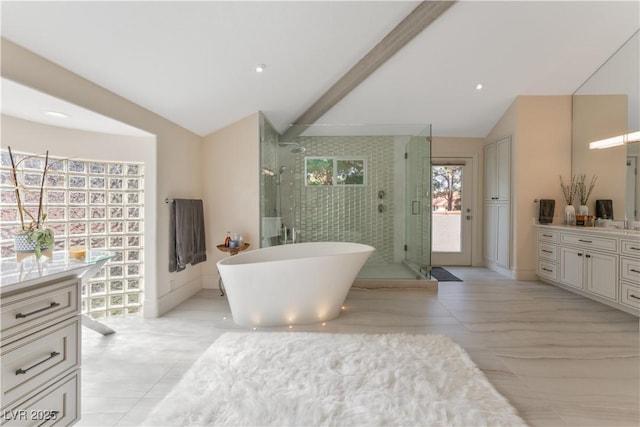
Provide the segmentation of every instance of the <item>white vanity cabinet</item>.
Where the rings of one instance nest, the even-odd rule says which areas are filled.
[[[640,238],[632,240],[630,239],[621,239],[620,271],[621,295],[621,304],[640,311]]]
[[[640,315],[640,235],[628,234],[623,230],[613,230],[563,226],[539,225],[537,242],[538,264],[537,273],[540,279],[633,314]]]
[[[67,254],[54,252],[53,258],[36,260],[32,257],[22,261],[3,261],[0,268],[0,342],[1,374],[0,395],[1,409],[0,426],[68,426],[80,421],[81,326],[80,291],[83,278],[93,276],[114,254],[101,251],[88,251],[84,260],[69,259]]]
[[[617,297],[618,255],[598,252],[591,249],[591,248],[580,245],[572,247],[562,245],[560,249],[560,282],[566,285],[590,292],[613,301],[617,301]]]
[[[23,425],[28,426],[71,425],[80,419],[79,409],[80,361],[80,340],[81,328],[79,296],[79,279],[73,276],[2,294],[0,311],[2,320],[0,338],[2,415],[0,425]]]
[[[538,230],[538,264],[537,272],[538,276],[543,277],[551,281],[557,281],[559,276],[559,269],[558,264],[560,256],[558,252],[558,248],[557,244],[558,238],[558,233],[553,230]]]

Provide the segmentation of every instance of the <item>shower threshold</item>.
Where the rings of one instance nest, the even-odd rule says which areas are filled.
[[[438,282],[435,280],[427,278],[422,274],[418,273],[411,267],[401,262],[396,264],[369,264],[364,266],[356,278],[353,285],[355,287],[372,289],[381,288],[409,288],[414,289],[418,288],[437,292]]]

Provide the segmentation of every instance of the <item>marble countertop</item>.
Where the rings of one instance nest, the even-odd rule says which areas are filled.
[[[20,261],[12,260],[4,260],[0,265],[0,292],[4,293],[48,281],[70,276],[86,277],[87,279],[97,273],[104,264],[113,257],[115,253],[104,251],[87,251],[86,257],[78,259],[69,257],[67,251],[55,251],[51,258],[44,255],[38,260],[33,256]]]
[[[640,238],[640,231],[634,230],[629,230],[612,227],[599,227],[577,226],[558,224],[536,224],[537,227],[543,228],[556,229],[568,231],[582,232],[591,233],[613,235],[617,237],[625,237]]]

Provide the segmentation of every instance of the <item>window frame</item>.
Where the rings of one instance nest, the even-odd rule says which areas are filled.
[[[330,187],[366,187],[368,184],[368,159],[364,156],[304,156],[304,183],[306,187],[314,188],[315,187],[321,188]],[[362,161],[363,183],[353,184],[338,183],[338,176],[337,174],[339,161]],[[332,162],[332,180],[330,184],[311,184],[308,178],[309,174],[308,167],[308,160],[326,160]]]

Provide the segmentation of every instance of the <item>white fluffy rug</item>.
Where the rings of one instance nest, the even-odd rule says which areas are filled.
[[[445,336],[393,334],[386,335],[303,333],[252,333],[225,333],[201,356],[164,400],[156,407],[143,425],[182,425],[189,426],[230,425],[261,426],[266,425],[289,426],[343,425],[352,426],[525,426],[524,422],[505,398],[496,391],[462,348]]]

